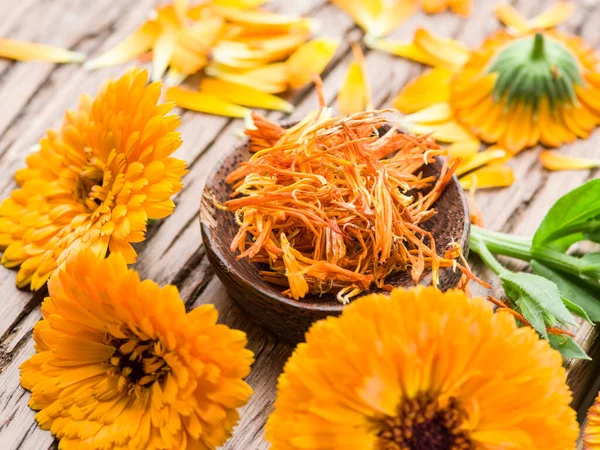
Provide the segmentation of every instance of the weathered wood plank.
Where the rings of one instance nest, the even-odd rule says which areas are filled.
[[[220,311],[221,322],[248,332],[249,346],[257,355],[249,381],[256,393],[242,412],[242,419],[225,449],[267,449],[262,428],[274,400],[276,379],[292,349],[267,332],[250,322],[227,295],[221,283],[215,278],[202,249],[197,218],[200,195],[206,176],[216,161],[238,141],[234,133],[244,126],[238,121],[186,112],[180,130],[185,141],[177,155],[190,163],[190,172],[185,178],[185,189],[177,197],[178,206],[173,215],[150,228],[147,241],[139,246],[140,258],[136,267],[144,277],[163,283],[176,283],[189,308],[205,303],[214,303]],[[86,73],[78,66],[59,66],[0,62],[0,103],[9,107],[0,112],[0,197],[4,198],[13,187],[12,172],[22,166],[26,150],[37,142],[45,128],[57,125],[65,108],[75,106],[79,92],[95,92],[103,79],[123,72],[123,67]],[[11,4],[10,14],[0,24],[0,34],[41,41],[51,33],[54,44],[72,46],[79,50],[95,52],[108,48],[132,30],[146,14],[153,1],[95,2],[59,0],[53,2],[2,0]],[[3,448],[43,449],[52,446],[52,437],[34,425],[33,414],[26,405],[28,396],[18,385],[18,365],[32,354],[31,328],[40,317],[38,306],[42,297],[14,289],[14,272],[1,269],[0,274],[0,335],[4,335],[0,361],[0,434]],[[548,206],[568,188],[576,186],[598,173],[546,173],[537,164],[537,150],[525,152],[512,162],[519,182],[509,189],[478,193],[478,200],[490,228],[531,234]],[[322,0],[307,2],[276,2],[273,7],[287,12],[313,15],[325,23],[319,34],[343,38],[344,42],[332,69],[324,77],[326,100],[332,104],[350,58],[349,42],[362,36],[346,15]],[[475,44],[499,26],[491,11],[496,1],[476,2],[476,11],[467,22],[449,14],[432,17],[418,14],[393,34],[399,38],[410,38],[417,26],[432,26],[442,35],[455,36],[469,44]],[[379,52],[367,52],[366,58],[376,106],[388,106],[403,84],[424,68]],[[597,46],[600,32],[593,24],[600,14],[600,6],[585,6],[582,0],[581,7],[566,27],[583,34],[591,45]],[[316,106],[313,89],[307,88],[291,95],[298,108],[291,118],[298,118]],[[565,151],[580,155],[592,155],[598,143],[598,133],[592,140],[576,143]],[[586,391],[580,389],[586,365],[574,365],[570,370],[570,384],[578,390],[583,404]],[[543,9],[542,3],[522,0],[516,6],[529,16]],[[593,340],[589,330],[581,327],[577,339]],[[33,20],[28,12],[33,4],[39,11]],[[72,10],[64,17],[56,13],[68,7]],[[271,118],[282,118],[282,114],[270,113]]]

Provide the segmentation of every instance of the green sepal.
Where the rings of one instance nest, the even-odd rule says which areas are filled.
[[[559,351],[564,358],[587,360],[592,360],[573,338],[567,335],[549,335],[548,340],[553,348]]]

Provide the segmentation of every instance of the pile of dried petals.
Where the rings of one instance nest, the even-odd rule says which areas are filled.
[[[416,283],[426,268],[430,268],[436,285],[440,267],[455,267],[472,277],[465,260],[461,265],[456,261],[463,256],[459,249],[450,249],[443,257],[438,255],[434,238],[422,225],[436,213],[433,206],[451,178],[455,167],[445,166],[438,178],[422,176],[422,167],[446,152],[431,139],[398,132],[398,126],[383,116],[391,110],[361,112],[347,117],[332,117],[330,108],[322,107],[288,130],[257,115],[253,115],[255,128],[247,130],[254,155],[228,176],[227,182],[233,184],[234,195],[223,205],[235,214],[240,228],[231,245],[231,251],[239,251],[239,258],[249,257],[255,263],[268,264],[269,269],[260,272],[267,282],[290,287],[283,293],[297,299],[312,294],[335,293],[342,304],[374,285],[387,290],[386,277],[396,271],[409,270]],[[427,194],[413,192],[427,190]]]
[[[320,74],[334,55],[337,48],[337,41],[322,38],[309,41],[314,22],[310,19],[269,12],[255,8],[262,2],[244,0],[210,0],[194,5],[179,1],[158,8],[145,23],[119,44],[86,64],[90,69],[120,64],[151,52],[153,67],[153,79],[160,79],[166,72],[166,83],[172,85],[178,84],[188,76],[203,70],[210,78],[201,82],[199,92],[172,86],[166,97],[181,107],[207,113],[241,118],[250,112],[244,106],[291,111],[294,106],[272,95],[310,82],[313,73]]]
[[[449,152],[459,153],[463,156],[477,153],[480,140],[490,143],[497,143],[512,154],[539,143],[552,147],[556,147],[579,138],[587,138],[600,120],[600,73],[596,70],[597,56],[580,38],[561,33],[555,28],[569,17],[574,7],[566,2],[560,2],[529,22],[507,4],[496,7],[496,16],[509,27],[493,34],[477,49],[472,50],[452,39],[438,37],[423,29],[418,29],[412,42],[382,40],[375,42],[371,46],[435,67],[404,87],[395,102],[395,107],[405,113],[413,113],[407,117],[413,124],[411,131],[431,133],[440,141],[454,143]]]

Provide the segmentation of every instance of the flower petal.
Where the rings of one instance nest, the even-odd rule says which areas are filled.
[[[523,33],[529,31],[531,27],[528,21],[517,11],[509,4],[502,4],[495,7],[494,11],[498,19],[502,22],[507,26],[513,28],[519,32]]]
[[[417,7],[416,2],[412,0],[399,0],[388,2],[356,0],[332,0],[332,2],[352,16],[355,22],[367,33],[367,37],[374,38],[387,35],[414,13]]]
[[[468,189],[472,187],[479,189],[484,188],[493,188],[510,186],[514,181],[514,174],[511,168],[507,166],[499,164],[494,164],[482,168],[460,179],[460,184],[464,189]]]
[[[458,142],[451,144],[448,148],[448,158],[452,160],[458,158],[465,159],[469,158],[478,152],[481,144],[478,140],[473,140],[471,141],[466,141]]]
[[[398,96],[393,102],[395,108],[404,113],[412,113],[438,103],[448,102],[450,98],[450,83],[453,74],[449,70],[442,68],[435,68],[426,72],[403,87]]]
[[[452,110],[448,102],[444,102],[440,103],[437,103],[414,113],[405,116],[404,120],[415,123],[432,123],[448,121],[452,118],[453,114]]]
[[[432,137],[438,141],[452,143],[456,142],[473,141],[477,139],[465,128],[456,121],[448,121],[448,122],[432,125],[425,125],[409,123],[406,127],[412,132],[418,134],[432,134]]]
[[[440,37],[433,34],[423,28],[419,28],[415,33],[414,40],[414,44],[425,52],[433,56],[439,61],[438,65],[451,69],[456,69],[461,67],[469,60],[470,54],[470,50],[464,45],[453,39]]]
[[[291,88],[298,88],[306,84],[311,81],[314,74],[320,75],[333,57],[339,44],[337,40],[325,38],[320,38],[309,41],[298,48],[289,58],[286,62],[288,77],[288,82]]]
[[[496,162],[507,157],[507,151],[497,148],[495,149],[489,149],[478,153],[469,158],[462,161],[455,173],[459,177],[464,174],[485,166],[492,162]]]
[[[170,87],[166,93],[166,99],[173,102],[178,106],[183,108],[205,113],[225,116],[229,117],[242,118],[249,114],[250,110],[242,106],[237,105],[210,94],[200,92],[196,92],[179,87]]]
[[[343,83],[337,97],[339,109],[342,114],[348,115],[362,111],[372,109],[371,102],[371,93],[364,63],[364,56],[359,45],[354,43],[353,47],[354,59],[350,64]]]
[[[186,20],[187,13],[189,6],[189,0],[173,0],[173,7],[177,16],[180,21],[180,22],[184,23]]]
[[[397,56],[412,60],[412,61],[436,67],[439,63],[439,60],[415,45],[414,43],[407,41],[390,40],[386,39],[381,39],[374,41],[366,41],[370,48],[382,50]]]
[[[221,98],[227,101],[244,106],[258,108],[284,111],[289,113],[294,110],[294,106],[288,102],[276,96],[261,91],[255,88],[214,78],[204,78],[200,84],[200,92]]]
[[[553,5],[547,10],[530,21],[531,28],[554,28],[567,20],[571,16],[574,11],[574,5],[567,1],[562,1]]]
[[[288,70],[285,62],[270,64],[260,68],[244,71],[237,71],[218,64],[211,64],[205,69],[206,74],[212,76],[235,83],[253,87],[261,91],[269,93],[279,93],[287,90]]]
[[[562,170],[580,170],[600,167],[600,160],[594,160],[558,154],[556,151],[546,151],[541,152],[539,156],[539,160],[546,169],[555,171]]]
[[[163,32],[156,40],[153,49],[153,59],[152,80],[156,81],[161,79],[170,63],[171,58],[175,51],[176,47],[176,34],[171,32]]]
[[[107,67],[121,64],[132,60],[146,52],[151,48],[160,32],[160,27],[156,21],[149,21],[142,25],[122,41],[114,47],[103,53],[97,57],[87,62],[84,67],[87,69],[95,69],[103,67]]]
[[[59,47],[5,38],[0,38],[0,57],[10,59],[21,61],[39,61],[59,63],[71,63],[84,61],[86,57],[84,53],[70,51]]]

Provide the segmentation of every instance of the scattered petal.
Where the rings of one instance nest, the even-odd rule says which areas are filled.
[[[166,94],[166,99],[173,102],[179,107],[191,110],[205,113],[237,118],[242,118],[249,114],[250,110],[242,106],[237,105],[210,94],[200,92],[196,92],[176,86],[168,88]]]
[[[461,178],[460,181],[461,186],[465,189],[469,189],[473,187],[477,189],[505,187],[510,186],[514,181],[514,174],[511,168],[507,166],[498,164],[494,164],[482,168],[472,173]]]
[[[439,37],[431,33],[424,28],[420,28],[415,32],[414,41],[415,46],[419,48],[424,52],[432,56],[438,61],[434,66],[441,66],[450,69],[457,69],[463,66],[468,60],[470,56],[470,51],[467,47],[455,40],[450,38],[445,38]]]
[[[455,142],[448,147],[448,156],[451,160],[459,158],[464,160],[472,156],[478,152],[481,145],[480,141],[476,140],[469,141]]]
[[[343,83],[337,98],[340,112],[345,115],[349,115],[358,112],[372,109],[371,102],[371,93],[362,51],[358,44],[353,44],[353,48],[354,59],[350,64]]]
[[[497,163],[500,160],[504,160],[508,154],[504,149],[489,149],[478,153],[467,159],[462,160],[458,168],[455,173],[459,177],[464,174],[485,166],[493,162]]]
[[[404,119],[409,122],[429,124],[439,122],[444,122],[450,120],[453,115],[449,102],[443,102],[441,103],[437,103],[419,111],[405,116]]]
[[[289,58],[286,63],[288,78],[288,82],[291,88],[298,88],[303,86],[312,80],[313,75],[320,75],[325,68],[329,63],[335,54],[339,43],[337,40],[326,38],[318,38],[310,41],[299,47]]]
[[[574,12],[574,6],[571,2],[565,1],[561,1],[554,4],[547,10],[531,20],[530,24],[532,28],[553,28],[565,22]]]
[[[251,87],[222,80],[213,78],[204,78],[200,85],[200,92],[224,99],[229,102],[249,107],[284,111],[290,113],[294,110],[294,106],[288,102],[276,96],[272,95]]]
[[[70,63],[83,62],[87,56],[83,53],[70,51],[66,49],[48,45],[5,38],[0,38],[0,57],[10,59],[21,61],[35,61],[59,63]]]
[[[502,22],[508,27],[513,28],[519,32],[523,33],[529,31],[531,27],[528,21],[517,11],[509,4],[502,4],[495,7],[494,11],[498,19]]]
[[[556,151],[549,151],[545,150],[540,153],[539,160],[546,169],[555,171],[566,170],[582,170],[600,167],[600,161],[558,154]]]
[[[442,142],[452,143],[457,142],[472,141],[477,140],[467,129],[455,121],[448,121],[448,122],[432,125],[426,125],[410,123],[407,124],[407,128],[412,132],[418,134],[431,134],[433,138]]]
[[[279,93],[283,92],[287,89],[288,71],[286,62],[269,64],[259,68],[245,71],[234,70],[218,64],[212,64],[206,67],[206,74],[215,77],[235,83],[253,87],[264,92],[271,93]]]
[[[450,82],[452,78],[452,72],[443,68],[435,68],[426,72],[422,75],[407,84],[401,91],[393,103],[395,108],[404,113],[412,113],[436,104],[450,101]]]

